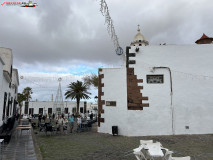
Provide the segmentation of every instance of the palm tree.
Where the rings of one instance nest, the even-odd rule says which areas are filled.
[[[94,74],[90,74],[92,75],[87,75],[83,77],[83,79],[84,83],[88,85],[89,86],[94,86],[97,90],[98,86],[98,75]]]
[[[92,94],[87,91],[88,90],[88,86],[84,83],[80,81],[76,81],[78,82],[73,82],[69,84],[68,89],[65,94],[65,97],[66,99],[71,98],[71,100],[76,99],[77,105],[77,115],[79,112],[79,108],[80,100],[83,99],[90,99],[89,95]]]
[[[22,93],[26,98],[26,100],[28,103],[30,98],[31,100],[31,95],[33,92],[32,93],[32,88],[28,87],[24,88],[24,89]]]

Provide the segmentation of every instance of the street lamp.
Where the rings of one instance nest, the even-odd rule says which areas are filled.
[[[98,100],[98,96],[95,96],[96,97],[94,97],[96,104]]]

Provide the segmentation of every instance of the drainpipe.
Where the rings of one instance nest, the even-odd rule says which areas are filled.
[[[171,102],[170,106],[171,105],[172,119],[172,130],[173,136],[175,134],[174,123],[174,114],[173,99],[173,93],[172,82],[172,78],[171,71],[169,67],[154,67],[152,68],[154,73],[154,70],[159,69],[167,69],[169,71],[170,77],[170,90]]]

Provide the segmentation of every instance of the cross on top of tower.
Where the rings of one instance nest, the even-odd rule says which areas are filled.
[[[140,25],[138,23],[138,30],[136,31],[140,32]]]

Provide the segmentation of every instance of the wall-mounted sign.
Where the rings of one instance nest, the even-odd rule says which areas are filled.
[[[106,101],[106,106],[116,106],[116,101]]]
[[[147,83],[150,84],[155,84],[164,83],[164,75],[148,75],[146,76],[147,80]]]

